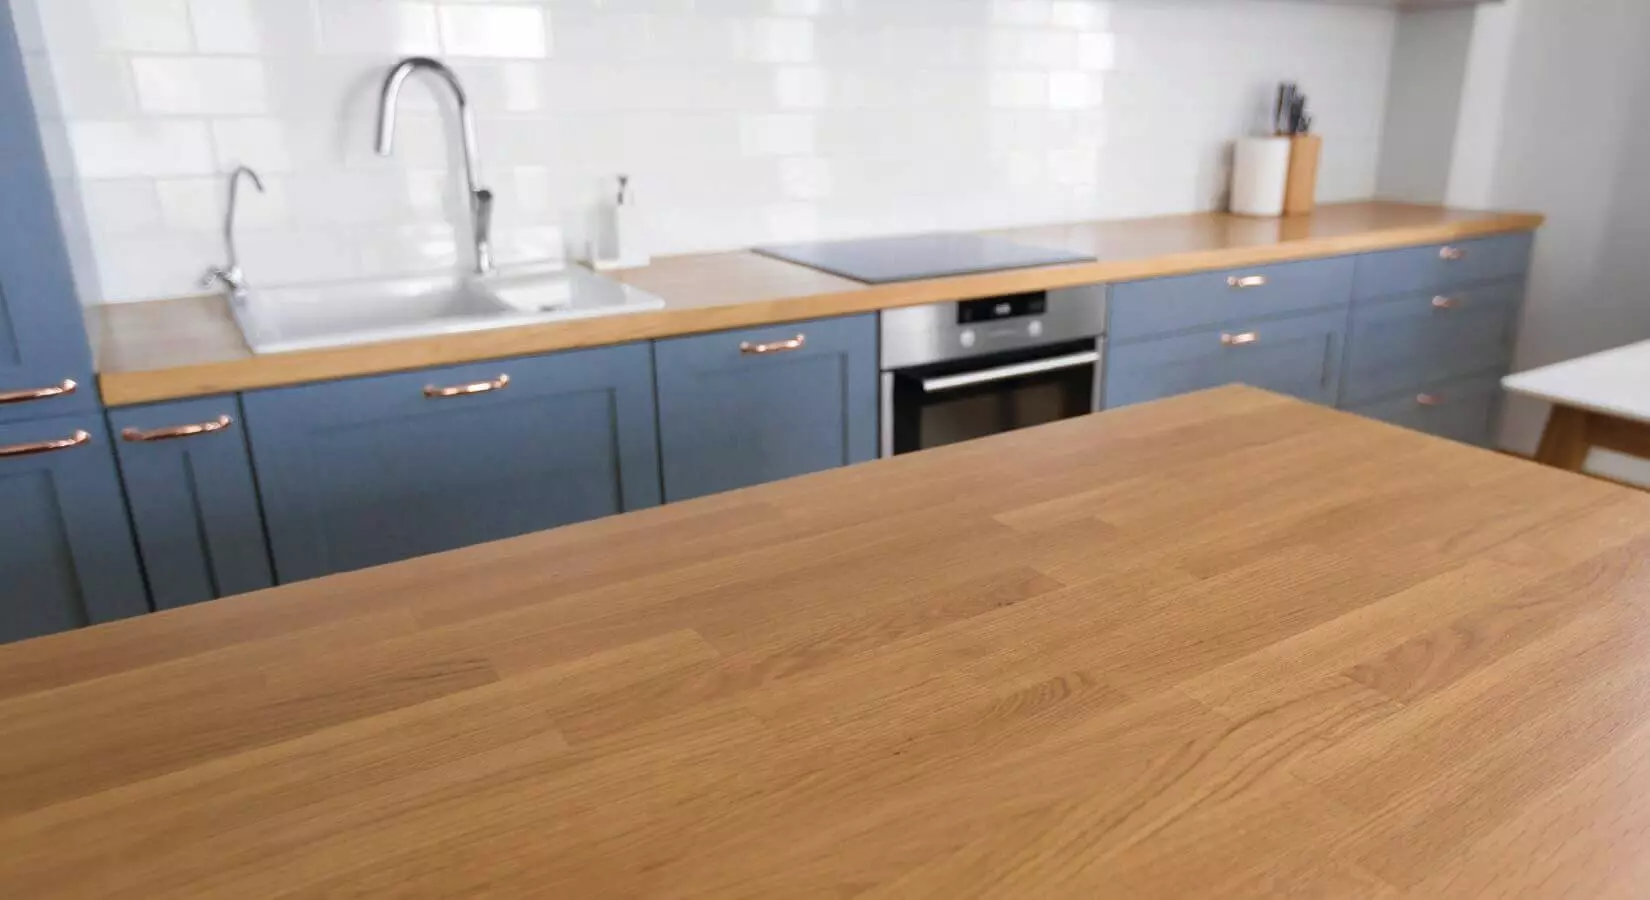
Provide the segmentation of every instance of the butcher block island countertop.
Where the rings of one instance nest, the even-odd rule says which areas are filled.
[[[1013,229],[990,233],[1029,243],[1094,255],[1096,262],[872,286],[744,251],[663,258],[648,267],[608,274],[664,299],[663,310],[608,317],[260,356],[247,347],[222,297],[205,297],[91,307],[86,315],[106,404],[118,406],[546,352],[881,310],[895,307],[1389,249],[1534,229],[1544,221],[1540,215],[1465,211],[1385,202],[1362,202],[1321,207],[1314,215],[1285,219],[1256,219],[1210,214]]]
[[[0,892],[9,897],[335,896],[752,897],[1643,897],[1650,863],[1650,496],[1242,387],[1232,387],[0,648]]]

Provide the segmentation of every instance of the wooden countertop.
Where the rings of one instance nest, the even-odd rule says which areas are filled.
[[[874,286],[745,252],[663,258],[648,267],[618,274],[619,279],[661,296],[667,305],[656,312],[256,357],[246,346],[222,299],[212,297],[93,307],[87,313],[105,403],[116,406],[705,332],[968,298],[1370,251],[1534,229],[1544,221],[1540,215],[1472,212],[1381,202],[1329,205],[1308,217],[1268,220],[1208,214],[1005,230],[993,234],[1094,255],[1097,262]]]
[[[767,897],[1641,897],[1650,867],[1650,496],[1237,386],[2,648],[0,657],[0,883],[12,897],[326,896]]]

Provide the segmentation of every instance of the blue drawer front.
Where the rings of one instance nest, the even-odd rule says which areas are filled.
[[[156,609],[170,608],[271,587],[273,576],[240,405],[235,395],[109,411],[109,417],[139,547]],[[170,438],[153,439],[161,430],[200,425],[221,426],[221,416],[230,419],[226,428]]]
[[[87,441],[52,451],[0,458],[0,613],[0,642],[22,639],[140,614],[149,611],[147,593],[133,543],[120,484],[102,416],[94,413],[0,424],[0,448],[63,441],[84,430]]]
[[[1350,257],[1326,259],[1161,279],[1117,285],[1112,288],[1109,338],[1114,343],[1272,316],[1346,305],[1350,301],[1355,261]]]
[[[1459,442],[1488,447],[1494,438],[1493,431],[1501,396],[1500,375],[1495,374],[1428,385],[1398,397],[1352,407],[1351,412]]]
[[[1520,278],[1528,269],[1533,242],[1533,233],[1520,233],[1447,245],[1434,245],[1365,255],[1357,259],[1356,297],[1361,300],[1411,292],[1436,291],[1482,282]]]
[[[1336,312],[1241,324],[1203,332],[1113,347],[1107,355],[1106,408],[1113,408],[1233,383],[1242,383],[1330,405],[1337,397],[1346,315]],[[1254,341],[1231,346],[1222,342],[1225,334],[1240,339],[1252,335]]]
[[[1511,358],[1523,288],[1521,281],[1451,291],[1446,294],[1421,293],[1359,305],[1353,313],[1343,405],[1357,404],[1438,381],[1475,373],[1506,368]]]
[[[649,346],[637,344],[250,393],[243,400],[278,580],[289,582],[523,534],[659,503],[658,459]],[[493,382],[507,374],[508,385],[493,391],[432,398],[424,390]]]
[[[874,459],[877,455],[878,369],[876,316],[868,315],[793,323],[745,331],[717,333],[657,342],[656,353],[663,472],[666,499],[676,501]],[[763,355],[741,352],[741,344],[776,344],[801,336],[802,347]]]

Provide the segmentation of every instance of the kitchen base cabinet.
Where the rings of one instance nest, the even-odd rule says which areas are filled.
[[[1428,385],[1414,392],[1349,408],[1350,412],[1459,442],[1490,447],[1501,396],[1500,372],[1460,380]]]
[[[803,322],[746,331],[717,333],[660,341],[655,346],[664,491],[668,501],[678,501],[870,460],[877,457],[878,390],[877,321],[874,314]]]
[[[29,92],[10,4],[0,3],[0,422],[97,411],[98,405],[90,352],[41,142],[39,125]],[[97,452],[107,455],[106,445]]]
[[[165,609],[270,587],[273,581],[269,552],[238,398],[230,396],[115,410],[109,413],[120,468],[154,607]]]
[[[513,536],[658,504],[660,495],[651,356],[645,343],[248,393],[242,399],[278,581],[291,582]]]
[[[1238,382],[1332,406],[1337,399],[1347,315],[1342,309],[1319,314],[1232,324],[1227,327],[1172,337],[1123,344],[1112,347],[1106,358],[1105,408],[1114,408]]]
[[[0,424],[0,641],[12,641],[142,614],[150,608],[105,427],[97,413]]]
[[[1354,307],[1346,368],[1343,404],[1356,405],[1427,384],[1485,371],[1506,370],[1511,360],[1523,287],[1521,281],[1455,289],[1444,295],[1425,292],[1367,302]]]

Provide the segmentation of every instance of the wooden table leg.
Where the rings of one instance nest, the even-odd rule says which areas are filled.
[[[1581,472],[1591,449],[1589,431],[1592,415],[1586,411],[1555,404],[1552,410],[1535,459],[1542,464],[1570,471]]]

